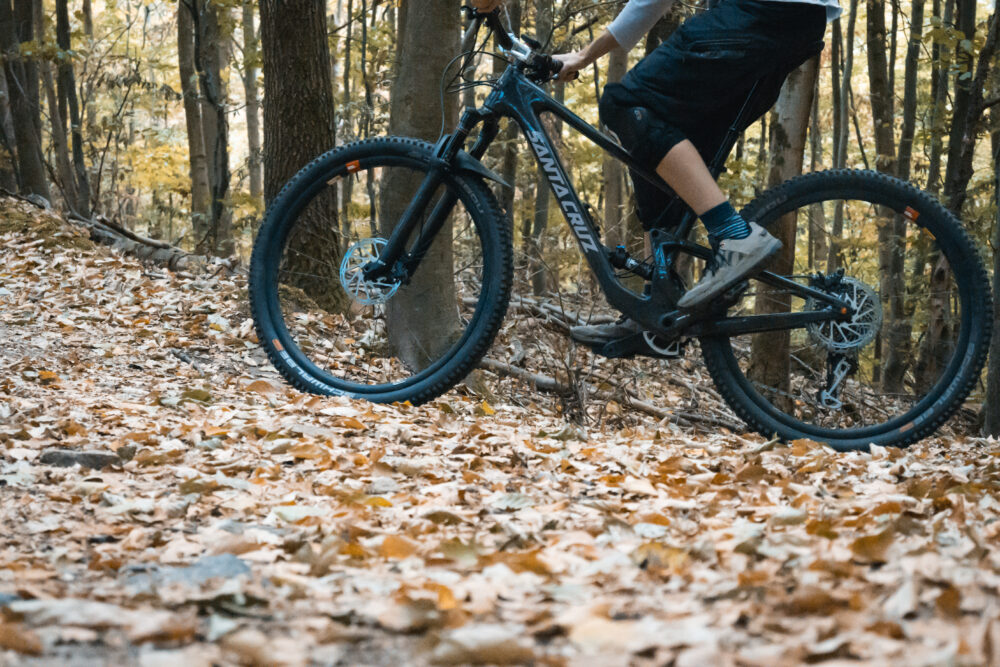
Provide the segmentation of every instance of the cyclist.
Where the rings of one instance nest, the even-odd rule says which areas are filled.
[[[771,108],[788,73],[821,49],[826,23],[840,15],[839,0],[727,0],[693,17],[627,74],[622,82],[606,85],[600,103],[600,118],[639,161],[654,169],[703,221],[715,253],[701,280],[680,299],[679,306],[687,309],[710,302],[760,268],[783,244],[759,225],[742,219],[720,190],[705,163],[715,153],[754,85],[760,80],[751,122]],[[674,0],[631,0],[602,35],[580,51],[553,56],[564,64],[559,76],[564,82],[618,46],[628,52],[670,9]],[[574,327],[572,337],[582,343],[598,346],[641,332],[641,325],[624,317],[614,324]],[[647,230],[655,225],[667,198],[641,178],[633,178],[640,221]],[[477,10],[486,12],[498,9],[504,0],[469,0]]]

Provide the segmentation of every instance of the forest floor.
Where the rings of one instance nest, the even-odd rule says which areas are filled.
[[[1000,664],[1000,448],[996,442],[960,436],[909,447],[840,455],[807,440],[783,445],[720,428],[699,432],[650,417],[568,426],[557,407],[520,387],[520,403],[457,390],[424,407],[386,406],[301,395],[283,385],[255,345],[240,277],[174,274],[95,246],[80,232],[23,203],[1,200],[0,213],[0,665],[414,664],[777,665],[802,663],[919,665]]]

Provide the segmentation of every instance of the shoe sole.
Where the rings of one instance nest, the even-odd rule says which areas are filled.
[[[783,246],[781,242],[776,239],[769,250],[754,264],[748,269],[735,278],[722,284],[717,288],[694,302],[685,304],[683,297],[678,304],[678,307],[688,309],[696,308],[716,299],[732,287],[742,281],[758,273],[765,264],[776,254],[780,251]]]

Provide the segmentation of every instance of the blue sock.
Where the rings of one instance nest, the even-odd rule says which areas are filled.
[[[747,238],[751,232],[750,226],[735,210],[731,204],[727,201],[711,209],[700,216],[710,236],[717,241],[725,239],[740,239]]]

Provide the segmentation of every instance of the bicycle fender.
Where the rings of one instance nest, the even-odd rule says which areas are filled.
[[[465,151],[460,151],[455,158],[454,170],[460,173],[470,173],[495,182],[506,188],[512,188],[500,176],[488,168]]]

